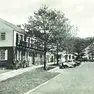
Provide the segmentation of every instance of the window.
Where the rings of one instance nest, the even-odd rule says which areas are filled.
[[[27,38],[25,37],[27,36],[24,36],[24,40],[25,42]]]
[[[30,43],[30,38],[28,38],[28,42]]]
[[[15,34],[18,36],[16,36],[17,38],[17,42],[16,40],[18,46],[20,44],[21,36],[19,34]]]
[[[5,32],[3,32],[0,34],[1,40],[5,40]]]
[[[7,60],[8,58],[8,50],[6,50],[2,49],[1,51],[0,49],[0,60]]]
[[[1,50],[0,53],[0,60],[5,60],[5,50]]]
[[[72,59],[74,59],[74,56],[72,56]]]
[[[71,59],[71,55],[69,55],[69,59]]]
[[[20,40],[23,41],[23,37],[24,36],[20,35]]]
[[[89,58],[90,59],[91,59],[90,55]]]
[[[16,33],[16,45],[18,45],[18,41],[19,37],[18,39],[18,33]]]
[[[65,55],[65,60],[68,60],[68,55]]]

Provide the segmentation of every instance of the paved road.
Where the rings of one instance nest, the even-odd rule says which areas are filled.
[[[46,84],[42,86],[36,90],[29,94],[94,94],[94,62],[92,63],[86,63],[78,67],[69,69],[61,70],[60,71],[61,74],[56,77],[52,80],[50,81]],[[59,71],[59,70],[60,69],[56,70]]]

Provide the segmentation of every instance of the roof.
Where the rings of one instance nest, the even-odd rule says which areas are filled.
[[[23,30],[19,27],[7,21],[0,18],[0,22],[6,25],[16,31],[21,32],[19,33],[24,33],[24,30]]]
[[[88,50],[90,46],[94,46],[94,42],[92,43],[85,48],[84,50]]]

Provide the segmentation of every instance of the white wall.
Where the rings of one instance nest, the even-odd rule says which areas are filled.
[[[16,46],[16,33],[18,32],[14,31],[13,34],[14,32],[13,36],[14,34],[13,45],[14,46]]]
[[[3,32],[7,33],[6,34],[6,39],[4,40],[0,40],[0,47],[4,47],[13,46],[13,29],[8,26],[7,26],[4,24],[0,22],[0,33]]]

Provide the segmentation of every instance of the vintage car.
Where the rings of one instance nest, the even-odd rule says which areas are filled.
[[[67,62],[74,67],[76,67],[77,63],[73,61],[71,62]]]
[[[68,63],[69,62],[61,62],[63,63],[59,63],[59,67],[60,69],[65,68],[73,68],[74,66],[73,65]]]
[[[80,65],[82,63],[80,61],[76,60],[72,61],[68,62],[70,61],[62,62],[61,63],[60,61],[59,66],[60,69],[65,68],[72,68]]]
[[[78,66],[81,64],[81,61],[77,60],[73,61],[77,64],[75,65]]]

